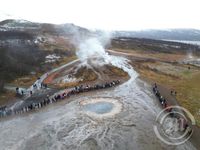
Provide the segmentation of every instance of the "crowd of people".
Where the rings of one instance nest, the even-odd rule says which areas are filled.
[[[167,108],[168,106],[168,104],[165,98],[161,95],[159,91],[156,83],[155,82],[153,89],[153,91],[156,96],[161,104],[163,108]],[[170,109],[167,111],[172,111]]]
[[[188,123],[188,121],[184,118],[179,115],[175,115],[180,113],[174,113],[178,110],[174,110],[174,109],[172,106],[171,108],[169,103],[161,94],[156,83],[155,83],[153,87],[153,91],[155,95],[158,99],[163,109],[165,109],[168,113],[169,111],[170,117],[176,118],[178,120],[179,126],[181,129],[182,127],[181,131],[186,131],[186,129],[188,133],[192,132],[192,130]]]
[[[32,85],[32,90],[27,91],[27,90],[17,87],[16,86],[16,90],[15,88],[17,96],[23,96],[27,94],[29,94],[29,96],[32,96],[34,90],[41,89],[47,89],[47,84],[43,83],[37,84],[36,83]]]
[[[53,103],[66,99],[66,98],[71,96],[74,95],[85,92],[93,91],[95,90],[104,89],[116,86],[116,85],[120,84],[120,80],[115,80],[111,82],[107,82],[103,84],[97,84],[93,86],[85,85],[87,86],[79,85],[81,86],[76,86],[73,88],[69,90],[69,89],[64,90],[61,92],[55,93],[55,94],[51,96],[47,95],[43,100],[37,103],[32,103],[29,105],[23,107],[19,109],[8,109],[5,105],[3,108],[5,109],[0,109],[0,117],[11,116],[9,115],[21,114],[30,111],[38,109],[43,107],[49,104]]]
[[[6,111],[7,107],[8,106],[1,106],[0,109],[0,115],[1,113],[2,112]]]

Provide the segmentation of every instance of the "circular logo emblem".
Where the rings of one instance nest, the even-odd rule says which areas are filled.
[[[169,145],[178,145],[182,144],[188,140],[191,136],[193,132],[192,127],[193,125],[197,125],[196,124],[195,120],[192,114],[186,109],[182,107],[178,106],[170,106],[161,111],[158,115],[156,119],[156,123],[154,125],[154,131],[156,135],[160,140]]]

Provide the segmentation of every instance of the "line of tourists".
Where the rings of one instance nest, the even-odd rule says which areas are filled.
[[[155,83],[153,87],[153,91],[155,95],[158,99],[163,109],[165,109],[168,113],[169,111],[170,117],[176,118],[178,121],[180,129],[185,132],[187,130],[188,133],[190,134],[192,132],[192,128],[189,125],[187,120],[179,115],[176,115],[181,113],[175,113],[178,111],[174,109],[176,108],[170,107],[170,106],[168,102],[161,94],[156,83]]]
[[[25,96],[23,95],[29,94],[29,96],[32,96],[34,90],[43,89],[47,89],[47,84],[42,83],[38,84],[36,84],[36,83],[32,85],[32,89],[28,91],[27,90],[22,88],[16,87],[16,90],[15,88],[17,96]]]
[[[36,103],[32,103],[29,105],[25,106],[22,108],[18,109],[14,109],[12,110],[7,108],[6,106],[3,107],[1,107],[5,109],[0,109],[0,117],[3,117],[13,115],[20,114],[31,111],[32,110],[36,110],[50,104],[63,100],[73,95],[79,94],[80,93],[92,91],[102,89],[110,88],[115,86],[119,84],[120,84],[120,80],[115,80],[111,82],[107,82],[103,84],[97,84],[93,86],[86,85],[86,86],[81,85],[79,86],[75,86],[75,87],[70,89],[66,89],[60,92],[56,93],[51,96],[47,95],[42,101]]]

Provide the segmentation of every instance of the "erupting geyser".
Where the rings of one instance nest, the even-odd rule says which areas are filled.
[[[138,75],[129,64],[127,59],[123,57],[118,56],[110,55],[106,52],[105,48],[104,48],[107,43],[109,43],[110,38],[107,37],[109,37],[106,33],[106,36],[102,34],[103,40],[105,36],[106,37],[104,41],[100,39],[102,38],[101,37],[97,38],[91,38],[87,39],[79,44],[78,49],[78,51],[76,51],[76,54],[79,59],[82,63],[82,65],[91,68],[93,68],[93,66],[100,67],[107,65],[114,66],[121,69],[129,74],[132,78],[133,81]]]

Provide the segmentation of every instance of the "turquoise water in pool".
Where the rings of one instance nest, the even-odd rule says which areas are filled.
[[[110,112],[113,108],[114,107],[113,103],[107,102],[95,102],[97,103],[87,104],[82,107],[87,111],[93,112],[98,114],[102,114]]]

